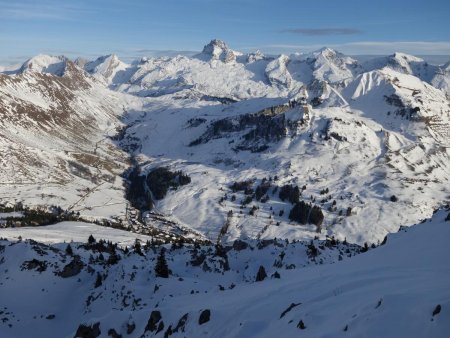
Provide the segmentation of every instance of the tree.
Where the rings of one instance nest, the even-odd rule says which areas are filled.
[[[169,276],[169,271],[167,263],[165,256],[165,247],[161,248],[160,252],[157,258],[157,262],[155,268],[155,273],[157,277],[166,278],[170,277]]]
[[[68,244],[65,250],[66,254],[71,256],[73,255],[73,251],[71,246],[69,245],[71,244]]]
[[[141,245],[138,239],[135,240],[134,248],[134,252],[138,254],[139,255],[143,256],[143,253],[141,249]]]
[[[289,219],[293,221],[295,221],[301,224],[306,224],[308,223],[308,219],[309,213],[311,209],[311,206],[303,201],[299,201],[301,202],[296,203],[289,213]]]
[[[323,223],[324,217],[324,216],[320,207],[318,206],[313,206],[310,212],[309,221],[311,223],[317,226],[317,232],[320,232],[322,223]]]
[[[350,207],[348,207],[346,212],[346,216],[351,216],[352,212],[352,208]]]
[[[279,194],[279,196],[282,201],[287,200],[292,204],[298,203],[299,202],[301,193],[299,188],[297,187],[299,186],[289,185],[285,185],[281,187]]]
[[[91,234],[88,239],[88,243],[91,244],[95,243],[96,241],[96,240],[93,236],[92,234]]]

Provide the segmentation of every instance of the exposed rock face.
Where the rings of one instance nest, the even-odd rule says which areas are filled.
[[[101,333],[100,327],[100,323],[98,322],[91,326],[80,324],[74,337],[75,338],[97,338]]]
[[[83,268],[85,264],[81,261],[79,257],[75,257],[69,264],[67,264],[59,274],[59,276],[63,278],[67,278],[72,277],[79,274]]]
[[[125,67],[125,63],[124,65],[115,54],[110,54],[112,55],[103,56],[94,61],[86,63],[83,68],[88,72],[91,73],[101,74],[105,79],[109,79],[114,76],[118,69]]]
[[[224,62],[224,63],[228,63],[232,62],[236,60],[236,56],[234,52],[230,49],[228,47],[222,40],[215,39],[203,47],[202,54],[206,56],[211,60],[220,60]]]
[[[206,323],[210,321],[211,311],[208,309],[202,311],[199,317],[199,325],[205,324]]]
[[[256,277],[255,281],[258,282],[263,281],[265,278],[266,280],[267,274],[263,266],[260,266],[258,271]]]
[[[157,332],[161,331],[164,326],[163,322],[160,320],[162,319],[161,312],[156,310],[155,310],[151,312],[148,322],[145,328],[145,331],[150,331],[152,332],[157,331]],[[158,324],[159,322],[159,326]]]
[[[289,130],[295,131],[299,124],[303,123],[302,119],[287,119],[285,113],[291,110],[301,110],[300,115],[303,115],[303,108],[298,106],[297,101],[290,101],[289,103],[271,107],[262,110],[256,113],[244,114],[236,117],[217,120],[212,122],[204,134],[199,138],[191,142],[189,146],[194,146],[206,143],[213,139],[224,137],[229,137],[230,133],[239,132],[252,128],[252,129],[242,136],[242,141],[233,148],[235,150],[249,150],[253,152],[265,151],[268,147],[267,142],[277,141],[286,136]]]
[[[21,269],[24,270],[24,269],[31,270],[35,270],[39,272],[42,272],[46,270],[47,268],[47,264],[45,261],[41,261],[36,259],[32,259],[34,260],[26,261],[21,265]]]
[[[233,244],[233,249],[237,251],[239,251],[247,249],[248,245],[249,244],[241,240],[235,240]]]
[[[249,53],[247,56],[247,63],[252,63],[261,60],[265,60],[266,58],[266,57],[261,51],[257,50],[257,51],[253,53]]]

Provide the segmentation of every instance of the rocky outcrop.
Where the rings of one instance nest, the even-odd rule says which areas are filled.
[[[84,264],[78,256],[75,256],[73,260],[65,266],[64,267],[62,271],[58,273],[59,276],[63,278],[67,278],[75,276],[79,274],[83,268]]]
[[[232,148],[237,151],[242,150],[249,150],[253,152],[265,151],[268,147],[267,142],[275,142],[280,140],[287,135],[289,130],[294,130],[303,123],[303,119],[287,119],[285,113],[293,109],[302,109],[297,101],[290,101],[288,103],[263,109],[256,113],[245,114],[234,117],[217,120],[212,122],[204,134],[197,139],[191,142],[189,146],[194,146],[206,143],[213,139],[225,137],[230,137],[231,133],[240,132],[252,128],[252,129],[242,136],[242,141]]]
[[[101,333],[100,327],[100,323],[98,322],[90,326],[84,324],[80,324],[78,328],[74,337],[75,338],[97,338]]]
[[[202,325],[210,321],[211,311],[208,309],[202,311],[199,317],[199,322],[198,320],[199,325]]]
[[[257,51],[253,53],[249,53],[247,56],[247,63],[252,63],[258,61],[267,59],[267,58],[261,51],[257,50]]]
[[[158,333],[164,329],[164,323],[162,320],[162,316],[160,311],[155,310],[151,312],[149,319],[145,328],[145,332],[149,331]]]

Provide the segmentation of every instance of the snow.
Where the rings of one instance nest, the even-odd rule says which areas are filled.
[[[101,226],[95,224],[82,222],[63,222],[55,224],[39,227],[29,227],[7,228],[0,229],[0,237],[12,240],[16,240],[20,237],[24,239],[32,239],[39,242],[49,244],[68,242],[86,242],[89,236],[92,235],[98,240],[102,239],[116,243],[122,246],[129,246],[134,244],[136,239],[144,241],[152,239],[148,236],[140,235],[127,231]]]
[[[333,262],[332,257],[340,251],[332,248],[321,250],[317,258],[331,256],[318,266],[305,255],[305,245],[301,243],[288,244],[281,242],[261,248],[228,251],[230,270],[205,271],[190,264],[193,252],[191,248],[167,249],[166,258],[172,274],[168,279],[156,277],[154,271],[155,259],[160,248],[148,249],[144,255],[118,253],[121,258],[116,265],[106,265],[99,257],[99,253],[72,243],[72,249],[92,270],[86,267],[76,276],[63,278],[54,273],[61,270],[72,258],[64,253],[65,243],[48,247],[34,243],[1,241],[3,272],[0,276],[0,296],[2,300],[0,335],[13,338],[27,336],[44,337],[55,336],[72,337],[80,324],[92,325],[98,322],[103,338],[111,328],[124,336],[129,324],[135,323],[135,329],[126,336],[135,337],[164,336],[170,326],[174,329],[182,316],[187,314],[187,320],[181,331],[172,333],[174,337],[273,337],[281,334],[285,337],[311,336],[316,337],[380,337],[447,337],[450,327],[450,272],[445,257],[450,256],[450,249],[447,243],[450,233],[449,223],[444,221],[449,211],[441,210],[433,215],[432,219],[388,236],[386,244],[350,258]],[[151,311],[160,311],[164,327],[160,333],[146,329]],[[33,260],[46,261],[47,266],[44,272],[25,268],[24,262]],[[264,265],[269,277],[262,282],[255,282],[255,275],[260,265]],[[198,321],[200,313],[206,309],[210,310],[210,320],[201,326]],[[104,276],[101,285],[94,288],[97,272]],[[283,251],[284,261],[279,268],[273,266],[273,261],[279,259]],[[273,271],[279,271],[281,279],[269,278]],[[219,261],[217,257],[207,263],[214,267]],[[305,324],[303,330],[298,327],[300,320]],[[433,314],[439,305],[440,313]],[[294,262],[295,268],[287,267]]]
[[[29,72],[38,72],[47,73],[59,76],[62,76],[64,72],[66,63],[67,62],[67,58],[63,56],[49,56],[51,55],[40,54],[28,60],[24,63],[20,69],[20,72],[24,73]]]
[[[329,48],[307,54],[281,55],[274,58],[257,53],[245,55],[231,49],[223,41],[213,40],[200,55],[151,58],[128,64],[111,54],[84,64],[84,71],[76,66],[66,75],[49,69],[66,59],[41,55],[35,58],[36,71],[13,75],[0,74],[0,103],[6,117],[0,120],[1,130],[0,149],[4,155],[0,160],[1,172],[0,198],[2,202],[20,201],[32,206],[55,204],[81,214],[88,219],[125,218],[126,202],[122,175],[132,160],[145,172],[161,165],[185,172],[191,177],[192,183],[169,192],[155,207],[163,217],[215,241],[231,209],[234,215],[225,242],[240,238],[273,238],[306,239],[331,236],[359,243],[376,243],[402,225],[411,225],[431,215],[433,210],[448,202],[450,118],[447,95],[442,89],[449,77],[446,66],[437,69],[428,66],[420,59],[399,53],[361,65],[355,60]],[[215,121],[226,118],[236,124],[241,116],[284,104],[294,97],[305,103],[279,115],[294,124],[304,121],[277,140],[257,140],[268,149],[262,152],[235,151],[252,127],[218,135],[198,146],[188,146],[204,134]],[[231,202],[230,184],[252,178],[257,186],[263,178],[276,177],[276,185],[292,184],[307,187],[301,199],[319,204],[325,215],[322,231],[318,234],[314,226],[297,224],[289,220],[290,203],[282,202],[274,192],[267,203],[253,202],[241,209],[242,192]],[[321,203],[320,191],[329,188],[331,200]],[[122,141],[110,139],[121,128],[126,128]],[[437,75],[440,79],[438,89],[430,85]],[[260,207],[254,217],[248,214],[253,206]],[[224,56],[231,51],[236,58],[228,62]],[[392,194],[400,198],[395,204],[389,200]],[[345,216],[348,206],[354,210],[350,217]],[[194,127],[189,124],[192,120],[203,121]],[[61,112],[67,112],[67,119],[61,120]],[[333,199],[337,203],[335,211],[331,209]],[[228,199],[218,203],[227,193]]]

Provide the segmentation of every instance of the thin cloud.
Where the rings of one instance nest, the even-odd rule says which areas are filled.
[[[277,52],[308,52],[316,50],[325,46],[335,49],[346,54],[355,55],[360,55],[365,54],[369,55],[382,54],[386,55],[395,52],[403,52],[418,55],[450,55],[450,41],[438,41],[434,42],[424,41],[361,41],[357,42],[353,42],[336,44],[329,44],[325,43],[321,44],[275,44],[250,47],[244,48],[252,50],[256,49],[267,50]]]
[[[52,0],[50,1],[42,1],[38,3],[26,1],[20,2],[15,2],[0,1],[1,10],[0,13],[0,18],[6,19],[27,20],[33,19],[40,20],[69,20],[91,12],[91,10],[81,6],[77,6],[69,4],[61,4],[61,2]]]
[[[316,36],[339,35],[350,35],[361,34],[362,32],[363,31],[357,29],[351,28],[297,28],[293,29],[287,29],[280,31],[284,33],[289,33],[300,34],[310,36]]]

